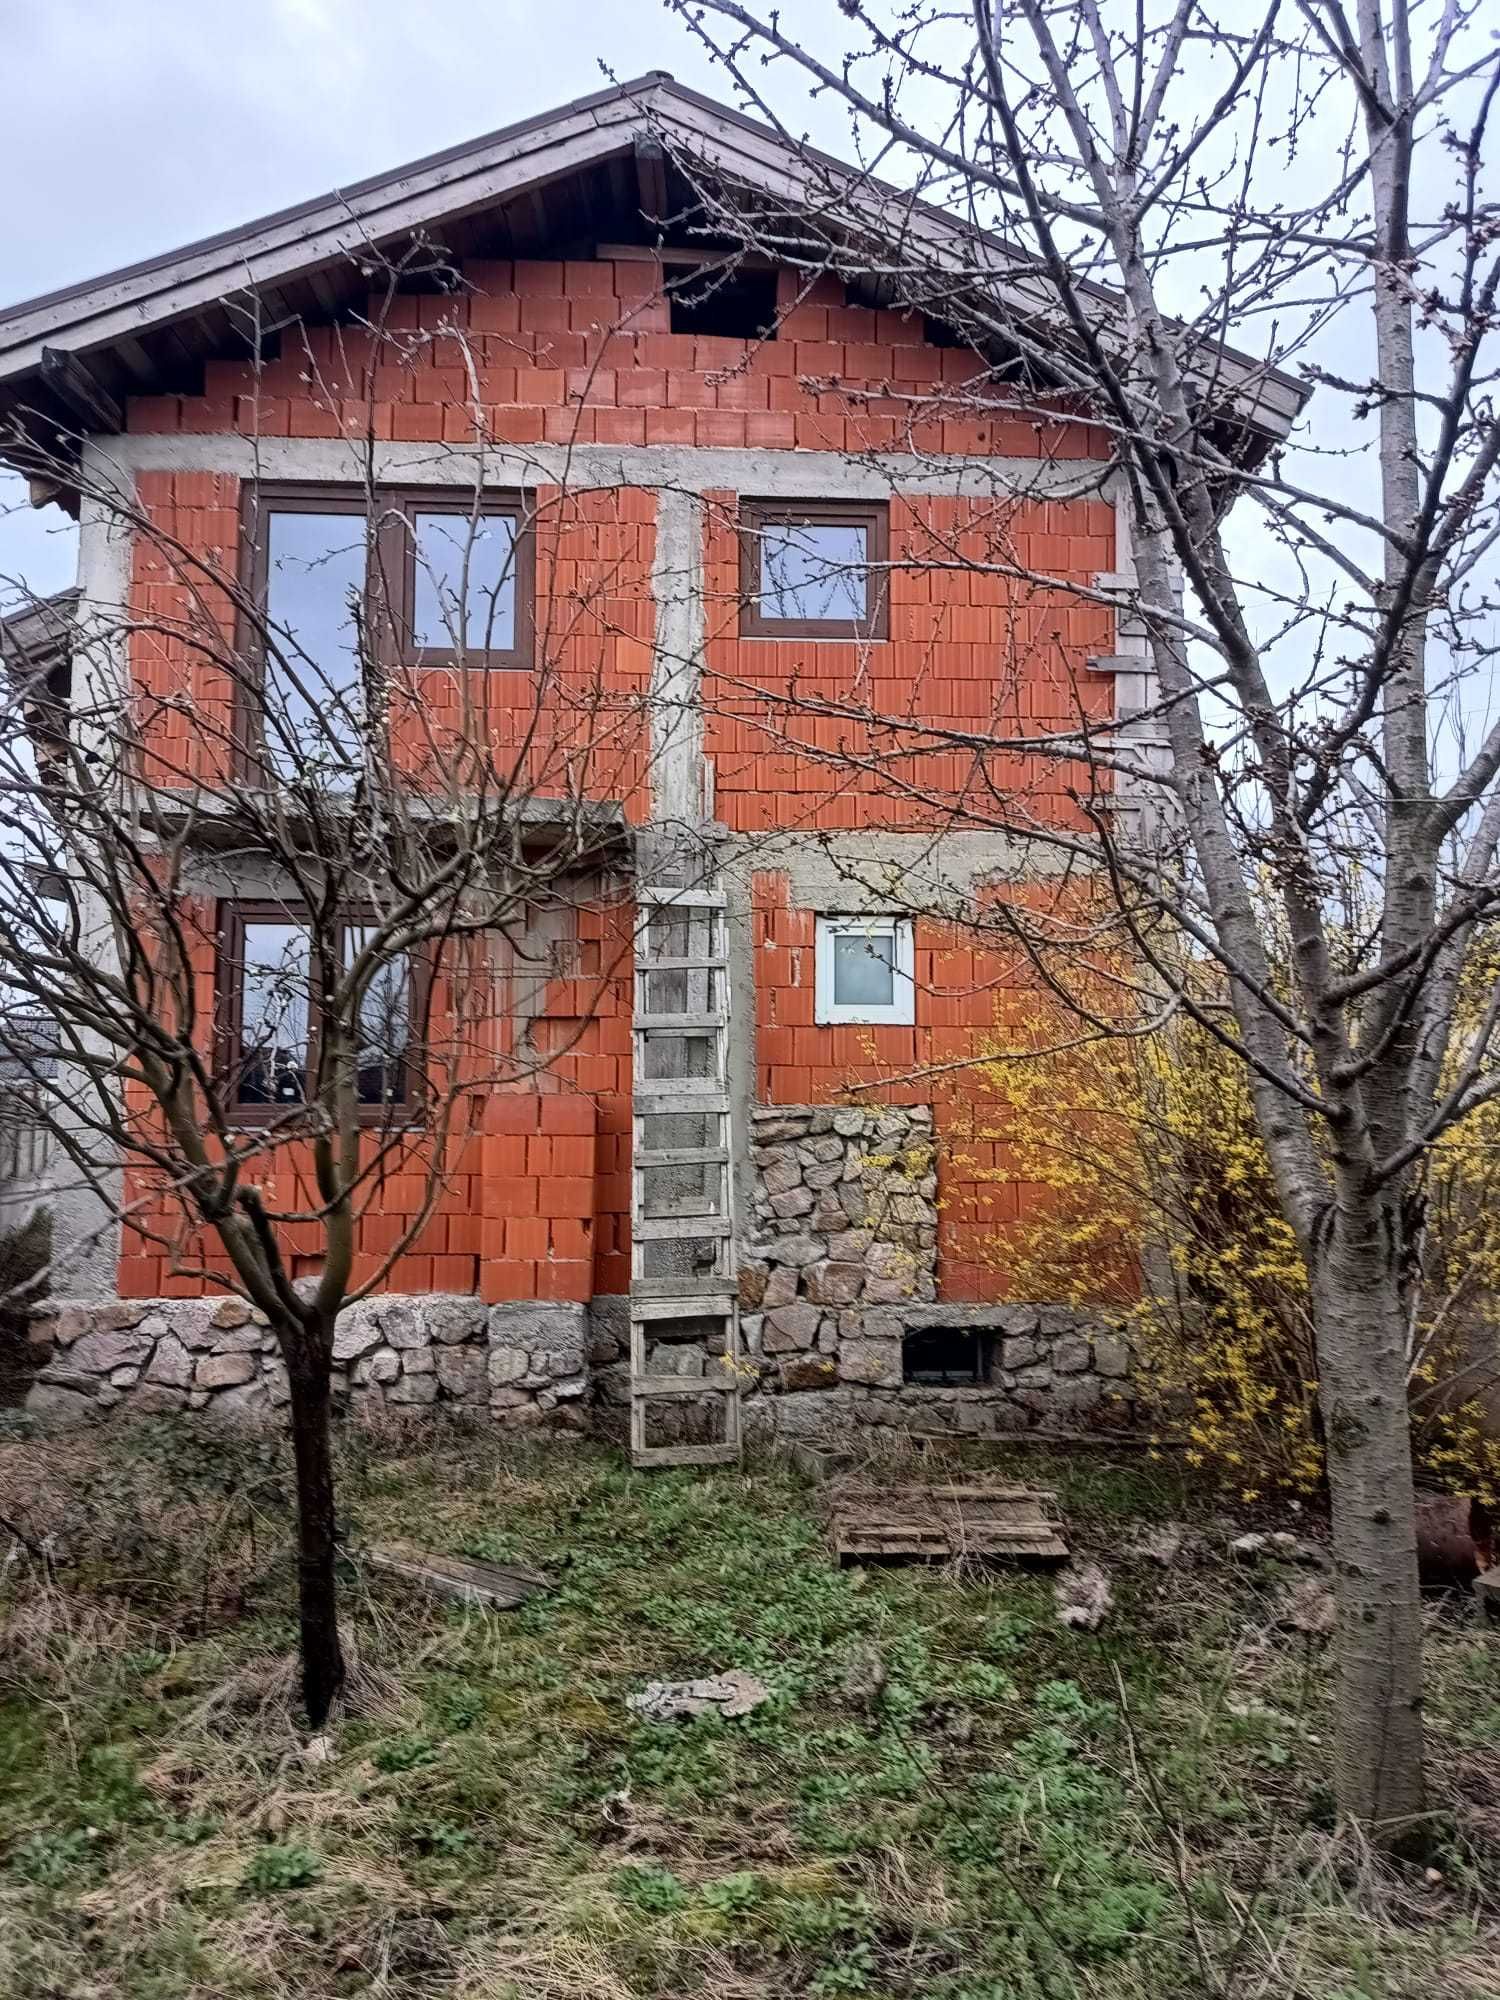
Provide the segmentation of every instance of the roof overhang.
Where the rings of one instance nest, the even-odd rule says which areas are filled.
[[[440,238],[453,254],[533,255],[560,241],[577,249],[625,234],[653,241],[674,194],[669,170],[674,155],[731,186],[791,206],[815,201],[826,222],[830,183],[846,190],[850,235],[877,238],[899,221],[904,257],[924,259],[934,271],[961,273],[1025,325],[1065,328],[1058,303],[1037,266],[1006,242],[787,138],[657,71],[457,147],[183,248],[0,311],[0,427],[19,420],[39,444],[120,429],[125,396],[182,382],[211,355],[249,351],[268,328],[334,315],[366,291],[383,258],[411,243]],[[1218,344],[1205,343],[1203,377],[1255,456],[1286,434],[1308,392],[1303,383]],[[1117,296],[1093,285],[1083,288],[1105,322],[1121,311]]]

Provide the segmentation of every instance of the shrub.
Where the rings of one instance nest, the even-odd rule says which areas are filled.
[[[1295,1236],[1283,1217],[1253,1113],[1246,1070],[1232,1050],[1190,1018],[1164,1028],[1049,1054],[1038,1023],[1022,1061],[1015,1036],[982,1065],[975,1132],[1007,1147],[1007,1173],[1037,1190],[1028,1219],[994,1234],[992,1254],[1012,1295],[1104,1310],[1135,1348],[1138,1368],[1173,1430],[1185,1433],[1188,1463],[1218,1476],[1248,1502],[1270,1493],[1307,1493],[1322,1484],[1323,1454],[1308,1276]],[[1500,1490],[1500,1444],[1486,1398],[1496,1376],[1483,1362],[1494,1346],[1494,1302],[1500,1290],[1500,1208],[1491,1185],[1500,1168],[1500,1105],[1490,1105],[1447,1136],[1430,1157],[1413,1206],[1426,1220],[1421,1271],[1414,1280],[1409,1367],[1418,1469],[1436,1482],[1492,1500]]]

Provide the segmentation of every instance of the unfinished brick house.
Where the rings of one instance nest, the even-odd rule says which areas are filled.
[[[657,74],[280,215],[0,315],[0,406],[32,435],[49,425],[187,555],[234,566],[278,616],[318,623],[309,593],[349,591],[349,515],[399,520],[413,670],[433,716],[480,676],[507,756],[535,730],[543,631],[555,684],[578,672],[615,722],[585,760],[602,836],[568,906],[526,960],[546,970],[503,1009],[536,1057],[527,1076],[485,1091],[431,1214],[407,1232],[418,1194],[398,1172],[364,1215],[359,1276],[404,1247],[340,1327],[339,1376],[355,1401],[477,1406],[510,1421],[631,1411],[638,1455],[699,1463],[734,1452],[746,1420],[804,1433],[851,1421],[975,1431],[1128,1419],[1133,1391],[1121,1345],[1060,1308],[1006,1297],[1003,1233],[1027,1207],[1004,1146],[952,1080],[1026,976],[962,917],[1027,859],[1011,835],[957,808],[978,767],[1040,826],[1082,825],[1080,799],[1110,781],[1053,758],[975,752],[983,740],[1079,727],[1128,736],[1152,692],[1144,644],[1107,601],[1129,584],[1106,429],[1040,392],[1003,339],[959,338],[938,310],[893,310],[880,279],[744,251],[706,191],[788,212],[837,166]],[[56,1346],[32,1399],[59,1412],[173,1404],[253,1411],[285,1399],[272,1344],[125,1163],[115,1225],[44,1322]],[[154,690],[185,771],[213,701],[151,627],[184,586],[92,500],[84,477],[75,637],[46,628],[48,686],[73,702],[91,634],[113,625],[132,688]],[[296,1090],[300,1059],[249,1047],[259,953],[296,947],[296,899],[243,856],[214,864],[202,975],[206,1018],[232,1022],[246,1123]],[[898,222],[937,269],[979,269],[996,315],[1032,310],[1005,248],[913,203],[849,183],[866,244]],[[1240,454],[1251,459],[1283,435],[1300,399],[1295,386],[1222,353],[1216,365]],[[484,642],[421,630],[423,577],[453,586],[444,528],[466,514],[484,528],[462,583],[487,597]],[[1028,570],[1093,595],[1027,584]],[[77,499],[53,479],[37,502]]]

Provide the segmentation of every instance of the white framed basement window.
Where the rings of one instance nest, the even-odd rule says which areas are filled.
[[[910,919],[891,916],[860,915],[856,916],[821,916],[817,919],[815,1013],[818,1024],[911,1025],[914,1021],[914,978],[913,933]]]

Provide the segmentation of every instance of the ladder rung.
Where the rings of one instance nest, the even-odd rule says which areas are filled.
[[[633,1025],[637,1032],[658,1033],[683,1032],[696,1034],[716,1032],[728,1025],[728,1016],[721,1012],[674,1013],[636,1014]]]
[[[638,902],[662,906],[710,909],[723,909],[726,900],[723,892],[664,885],[637,885],[636,896]]]
[[[643,1298],[632,1295],[630,1306],[630,1320],[655,1324],[680,1319],[732,1318],[735,1301],[733,1294],[719,1280],[719,1290],[696,1297],[677,1297]]]
[[[670,1301],[686,1305],[690,1302],[698,1302],[724,1297],[730,1288],[731,1281],[726,1273],[706,1273],[700,1277],[632,1278],[630,1295],[632,1305],[652,1301]]]
[[[639,1217],[632,1220],[632,1235],[638,1242],[688,1240],[713,1237],[727,1237],[731,1232],[731,1219],[722,1215],[697,1217]]]
[[[705,1146],[656,1149],[636,1148],[633,1155],[633,1168],[638,1172],[648,1169],[694,1164],[729,1164],[729,1154],[726,1148]]]
[[[659,956],[638,961],[635,967],[637,977],[659,972],[719,972],[728,970],[729,961],[724,957]]]
[[[702,1089],[695,1089],[691,1079],[637,1079],[634,1091],[636,1115],[666,1115],[694,1112],[728,1113],[729,1099],[722,1083],[716,1079],[704,1079]]]
[[[676,1197],[669,1200],[656,1200],[643,1210],[643,1219],[654,1219],[717,1216],[723,1214],[723,1204],[706,1195]]]
[[[642,1375],[633,1378],[631,1392],[635,1400],[682,1398],[711,1394],[734,1394],[737,1384],[733,1372],[728,1372],[716,1379],[708,1376],[698,1377]]]
[[[705,1466],[735,1463],[740,1459],[740,1447],[736,1442],[709,1445],[678,1445],[658,1447],[640,1447],[632,1453],[632,1465],[641,1468],[656,1466]]]

